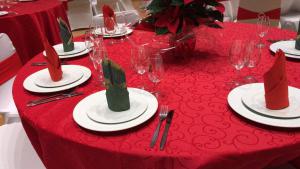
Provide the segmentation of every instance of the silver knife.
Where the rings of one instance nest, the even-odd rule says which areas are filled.
[[[166,124],[163,134],[160,144],[160,150],[163,150],[166,142],[168,133],[172,119],[174,112],[174,110],[171,110],[168,114],[166,120]]]
[[[81,95],[84,93],[80,92],[73,92],[71,93],[63,94],[55,96],[55,95],[51,97],[45,99],[41,99],[38,101],[32,101],[27,103],[27,106],[30,107],[46,103],[58,100],[62,100],[63,99],[72,97]]]

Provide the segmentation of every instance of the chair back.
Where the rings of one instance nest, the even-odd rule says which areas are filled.
[[[0,127],[0,162],[1,160],[0,167],[2,169],[45,169],[45,167],[39,158],[37,154],[33,148],[23,128],[21,123],[15,123],[11,124],[7,124]]]
[[[4,33],[0,33],[0,47],[1,45],[0,52],[0,85],[12,78],[12,77],[16,75],[17,71],[22,67],[22,64],[18,55],[9,37]]]
[[[10,39],[7,34],[3,33],[0,33],[0,48],[1,46],[0,51],[0,62],[4,60],[15,53],[16,51],[13,45],[11,40]]]
[[[255,23],[257,22],[257,18],[259,13],[265,13],[270,19],[270,24],[273,26],[278,26],[279,24],[280,15],[281,5],[281,0],[240,0],[239,5],[237,17],[237,20],[238,22]]]

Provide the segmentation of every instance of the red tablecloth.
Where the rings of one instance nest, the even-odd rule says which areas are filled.
[[[103,89],[97,86],[94,73],[88,82],[75,90],[84,91],[84,96],[75,97],[34,107],[26,107],[26,102],[42,96],[25,91],[22,85],[25,77],[45,67],[31,67],[29,62],[19,73],[14,83],[13,92],[14,98],[22,120],[23,125],[33,145],[47,168],[52,169],[93,169],[98,168],[105,169],[132,168],[147,169],[160,169],[164,168],[173,169],[255,169],[278,165],[294,159],[300,156],[300,129],[293,129],[289,130],[266,126],[252,122],[236,114],[227,104],[227,96],[229,91],[224,84],[234,77],[234,69],[228,62],[228,50],[233,39],[240,38],[244,39],[257,36],[254,25],[226,23],[223,29],[208,28],[205,33],[201,33],[202,29],[196,29],[197,37],[197,50],[192,58],[185,63],[167,64],[164,78],[158,86],[165,95],[160,104],[166,104],[175,110],[173,121],[170,130],[167,143],[164,151],[160,151],[158,142],[153,149],[149,148],[151,137],[158,121],[157,114],[147,122],[137,127],[125,131],[113,133],[105,133],[89,131],[77,126],[72,117],[72,112],[77,103],[90,94]],[[130,44],[125,42],[107,47],[109,56],[122,65],[125,69],[129,86],[136,86],[139,78],[130,68]],[[287,61],[287,68],[289,85],[300,88],[300,63],[296,61]],[[263,73],[270,67],[274,59],[268,48],[269,42],[263,52],[261,62],[254,72],[261,82]],[[280,30],[275,28],[270,30],[266,38],[270,39],[293,38],[295,33]],[[134,31],[130,38],[134,41],[139,41],[151,36],[152,32]],[[93,70],[92,66],[87,56],[69,60],[73,64],[83,65]],[[30,62],[41,61],[42,57],[38,55]]]
[[[65,9],[61,1],[57,0],[38,0],[31,2],[20,2],[12,6],[9,11],[17,12],[17,14],[12,13],[5,16],[0,16],[0,33],[6,33],[11,39],[19,55],[22,62],[25,63],[43,50],[43,46],[40,37],[40,33],[45,32],[45,34],[51,44],[56,44],[61,42],[59,34],[59,30],[57,22],[57,18],[61,16],[64,20],[68,21]],[[40,25],[41,29],[38,28]]]

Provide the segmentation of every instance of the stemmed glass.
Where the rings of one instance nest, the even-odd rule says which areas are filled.
[[[257,31],[258,35],[260,38],[259,47],[264,47],[264,43],[262,41],[263,37],[265,37],[268,32],[270,26],[270,22],[269,17],[264,14],[265,13],[260,13],[258,16],[257,27]]]
[[[237,74],[237,78],[231,82],[229,83],[234,87],[238,86],[242,84],[240,81],[240,70],[244,67],[247,62],[247,56],[246,58],[243,52],[244,50],[244,45],[242,40],[234,40],[231,47],[229,54],[229,62],[236,70]]]
[[[248,83],[252,83],[257,82],[257,79],[252,75],[251,74],[251,69],[255,68],[259,63],[261,56],[261,47],[254,41],[250,41],[247,46],[246,48],[245,46],[245,51],[246,61],[247,61],[245,65],[249,68],[249,75],[245,77],[245,81]]]
[[[95,70],[96,70],[98,78],[98,81],[101,83],[99,84],[103,84],[104,81],[103,80],[102,68],[101,66],[103,58],[107,56],[105,56],[105,53],[106,55],[102,37],[95,34],[95,29],[91,29],[87,31],[85,35],[85,44],[87,49],[90,50],[89,55],[89,57],[90,59],[93,64]]]
[[[148,70],[149,68],[149,54],[148,56],[146,45],[142,45],[140,46],[134,46],[131,50],[131,62],[134,69],[140,76],[141,85],[140,88],[142,89],[146,88],[145,87],[143,76]]]
[[[160,82],[164,74],[164,70],[163,61],[161,54],[159,52],[155,52],[154,54],[150,56],[150,63],[148,73],[148,77],[150,81],[154,83],[154,89],[152,93],[154,93],[157,98],[160,92],[157,88],[158,83]]]

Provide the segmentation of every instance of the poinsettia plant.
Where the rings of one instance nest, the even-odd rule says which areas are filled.
[[[214,23],[215,20],[223,21],[223,17],[224,7],[220,2],[221,0],[153,0],[147,7],[148,12],[149,10],[149,15],[146,20],[147,22],[151,23],[155,26],[155,30],[157,34],[164,34],[169,32],[175,34],[181,33],[187,29],[187,27],[193,26],[197,26],[204,23]]]

